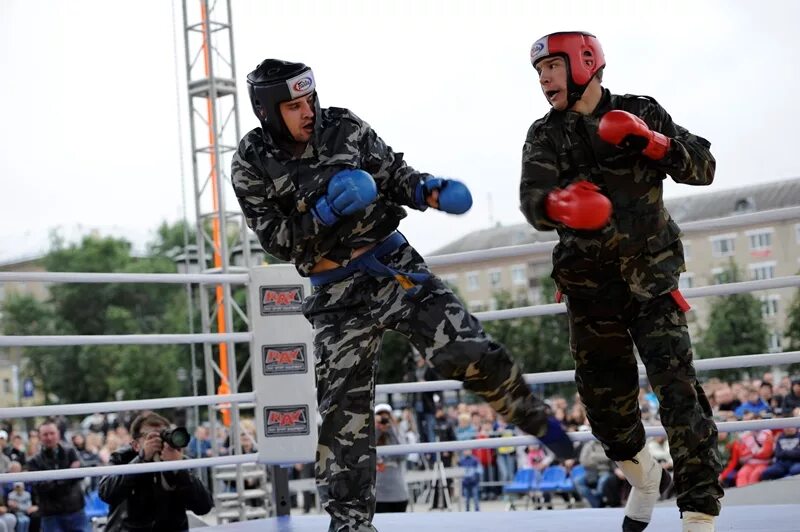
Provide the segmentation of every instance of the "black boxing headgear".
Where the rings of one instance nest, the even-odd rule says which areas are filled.
[[[248,91],[254,113],[260,121],[264,129],[277,139],[293,140],[282,118],[279,107],[281,103],[311,94],[315,91],[315,82],[312,70],[304,64],[272,59],[266,59],[247,75]],[[315,101],[316,116],[319,114],[319,104]]]

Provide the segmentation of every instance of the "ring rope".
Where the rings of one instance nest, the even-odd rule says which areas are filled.
[[[206,333],[184,334],[141,334],[119,335],[26,335],[12,335],[0,336],[0,347],[33,347],[87,345],[169,345],[203,343],[210,343],[215,344],[224,342],[247,343],[252,340],[252,332],[239,332],[237,333]]]
[[[0,418],[13,418],[58,415],[70,415],[143,409],[151,409],[211,405],[229,403],[251,403],[256,400],[254,391],[227,395],[206,395],[137,400],[99,402],[74,404],[0,408]],[[695,360],[695,368],[700,371],[796,363],[800,361],[800,351],[746,355]],[[376,386],[376,393],[414,393],[458,390],[463,389],[463,382],[454,380],[440,380],[408,383],[381,384]],[[522,375],[527,384],[543,384],[574,381],[574,369],[561,371],[533,373]],[[640,377],[645,375],[645,367],[638,365]]]
[[[195,283],[202,284],[248,284],[250,279],[249,274],[192,274],[170,273],[98,273],[76,272],[0,272],[0,282],[50,282],[73,283],[144,283],[177,284]]]
[[[235,464],[254,463],[253,455],[245,454],[228,455],[230,456],[107,466],[73,468],[53,470],[0,474],[0,483],[20,481],[28,482],[102,476],[109,475],[137,474]],[[481,448],[518,447],[538,442],[537,438],[530,436],[512,436],[514,437],[491,438],[426,443],[385,445],[376,447],[378,456],[404,455],[411,453],[433,453]],[[776,429],[790,427],[800,427],[800,417],[768,419],[717,423],[718,430],[724,432],[737,432],[751,430]],[[568,433],[569,438],[575,442],[589,441],[595,438],[589,431]],[[666,435],[663,426],[646,426],[645,431],[647,437]]]
[[[757,291],[783,288],[800,287],[800,275],[794,275],[762,280],[745,281],[696,287],[680,290],[686,298],[694,298],[714,296],[723,296]],[[562,313],[566,313],[566,306],[563,302],[531,306],[525,306],[499,310],[477,312],[473,314],[481,320],[487,321],[549,315]]]
[[[732,216],[681,223],[681,230],[683,234],[700,233],[718,229],[733,229],[757,224],[800,219],[800,206],[789,207],[751,213],[731,215]],[[499,258],[510,258],[550,252],[558,240],[547,240],[549,241],[518,245],[497,247],[486,249],[438,255],[433,255],[426,257],[426,263],[430,266],[440,266],[479,262]]]
[[[210,395],[175,397],[138,400],[114,401],[42,406],[10,407],[0,408],[0,418],[40,417],[62,415],[90,414],[104,412],[113,412],[137,410],[149,410],[195,406],[205,406],[218,404],[251,402],[255,400],[255,392],[240,393],[224,395]]]

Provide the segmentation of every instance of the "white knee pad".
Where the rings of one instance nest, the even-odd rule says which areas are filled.
[[[633,459],[618,462],[619,467],[621,468],[632,487],[625,509],[625,515],[631,519],[643,523],[649,523],[654,507],[660,496],[660,487],[663,469],[657,461],[653,458],[645,446]]]
[[[715,517],[707,514],[696,512],[682,512],[683,532],[715,532]]]

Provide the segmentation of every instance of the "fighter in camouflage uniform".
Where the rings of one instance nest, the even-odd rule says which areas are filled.
[[[405,164],[402,154],[393,152],[366,123],[345,108],[320,109],[311,70],[306,65],[269,59],[261,63],[247,78],[253,108],[262,125],[245,135],[232,162],[232,182],[241,208],[265,250],[280,259],[293,261],[300,275],[310,277],[314,290],[304,303],[304,313],[313,325],[319,408],[323,420],[318,444],[316,474],[322,504],[332,517],[330,531],[371,531],[375,504],[375,430],[373,420],[374,382],[383,331],[390,329],[403,333],[445,378],[463,380],[465,388],[481,396],[501,415],[527,432],[537,436],[563,458],[574,456],[573,445],[542,401],[532,395],[505,349],[490,339],[449,288],[431,273],[421,257],[396,230],[405,213],[404,206],[424,210],[429,206],[460,215],[471,207],[471,197],[465,184],[420,173]]]
[[[638,377],[634,344],[646,368],[648,378],[659,400],[661,420],[667,432],[674,465],[677,500],[685,531],[712,531],[723,492],[716,478],[721,468],[716,451],[717,432],[706,396],[698,383],[692,361],[692,350],[684,312],[689,308],[678,290],[679,273],[685,269],[679,229],[662,202],[662,182],[668,173],[676,182],[692,185],[710,185],[716,165],[708,142],[674,123],[665,110],[651,97],[613,95],[601,86],[604,55],[596,37],[579,31],[550,34],[535,42],[530,56],[552,110],[530,127],[523,151],[520,207],[530,223],[539,230],[557,230],[560,239],[553,253],[553,276],[566,301],[570,323],[571,351],[576,363],[576,382],[595,435],[603,444],[609,458],[617,462],[634,488],[625,509],[624,531],[641,532],[648,524],[659,493],[668,486],[669,478],[647,451],[638,403]]]

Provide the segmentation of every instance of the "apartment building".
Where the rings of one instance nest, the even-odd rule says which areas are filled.
[[[18,347],[0,347],[0,406],[17,406],[21,404],[35,403],[39,404],[40,399],[25,398],[24,387],[24,381],[21,376],[22,363],[21,356],[22,349]],[[10,297],[16,294],[28,294],[39,300],[43,301],[49,297],[49,283],[35,282],[16,282],[4,283],[0,282],[0,323],[2,323],[2,304]],[[7,262],[0,263],[0,272],[36,272],[45,271],[41,263],[41,256],[34,256]]]
[[[669,199],[665,203],[674,220],[682,227],[687,270],[680,278],[680,287],[685,288],[721,283],[732,260],[741,274],[740,279],[766,279],[797,274],[800,269],[800,220],[796,213],[776,214],[769,223],[754,223],[730,229],[718,228],[703,228],[702,221],[800,206],[800,178]],[[535,305],[542,301],[541,278],[550,275],[552,246],[556,237],[555,232],[539,232],[527,224],[489,228],[471,233],[429,254],[435,272],[458,290],[472,311],[493,310],[497,308],[496,293],[503,291],[510,293],[516,302],[527,301]],[[771,351],[781,351],[788,308],[797,293],[796,289],[787,288],[753,292],[762,301],[762,312],[770,334],[769,347]],[[509,246],[538,243],[533,252],[524,256],[481,260],[437,266],[434,256]],[[707,323],[710,307],[710,298],[697,298],[690,301],[693,308],[689,315],[690,327],[695,330]]]

